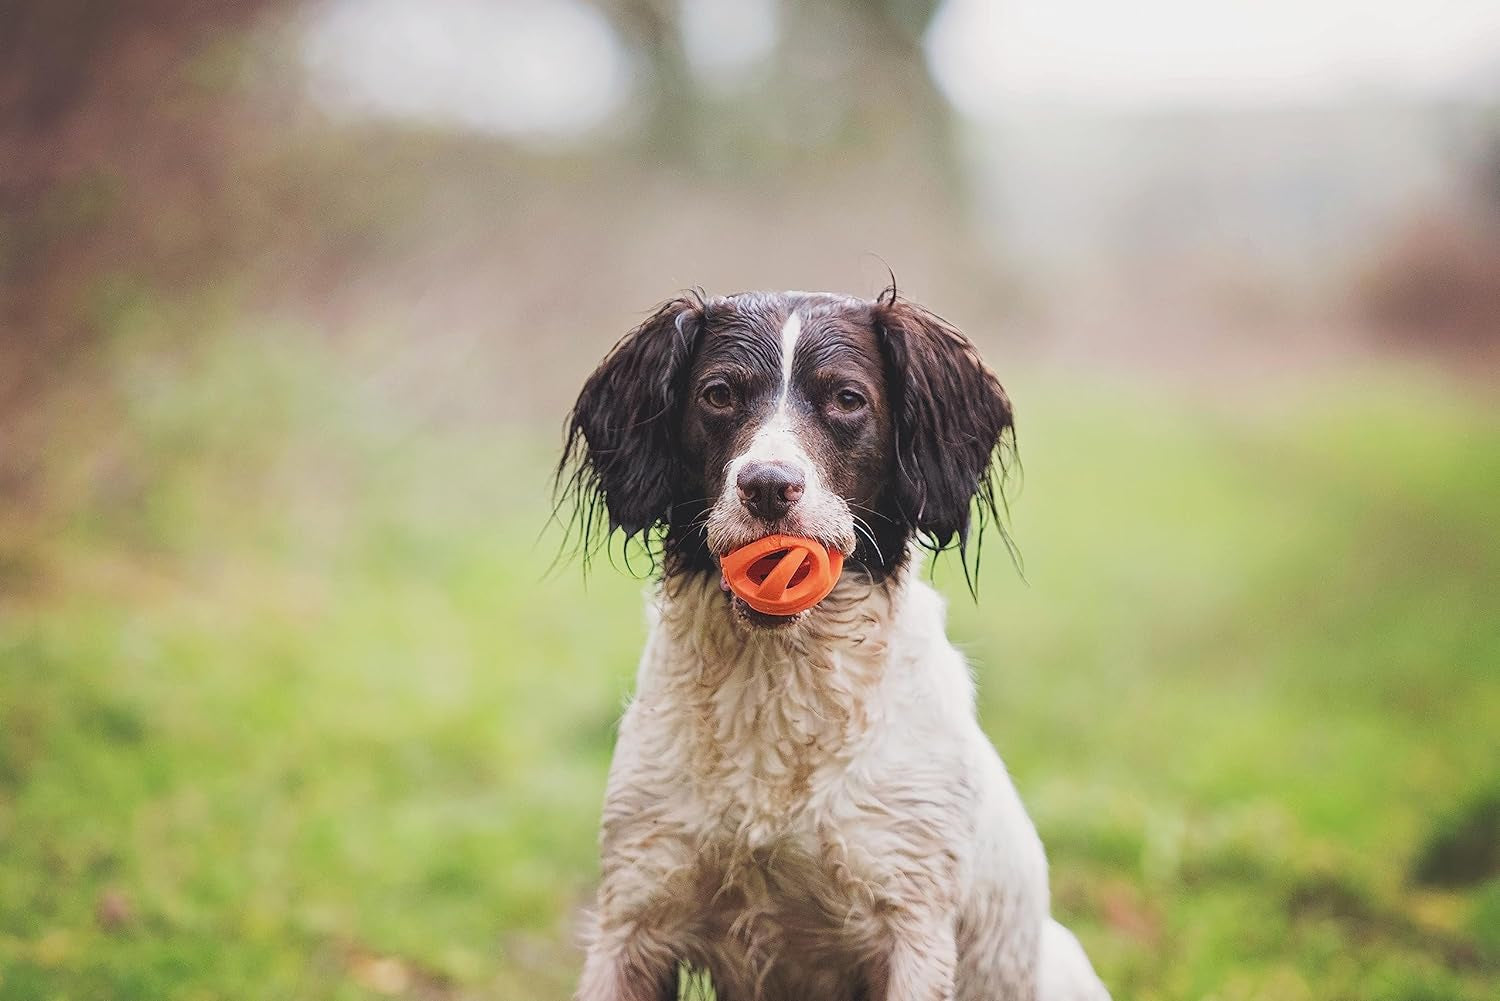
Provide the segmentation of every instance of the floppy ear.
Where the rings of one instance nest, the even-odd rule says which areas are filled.
[[[888,389],[891,398],[897,467],[892,498],[904,523],[925,536],[927,545],[936,552],[956,543],[961,553],[966,552],[974,499],[978,498],[981,531],[987,517],[999,521],[997,488],[992,473],[999,467],[1003,446],[1013,443],[1012,409],[1003,388],[966,337],[946,321],[920,306],[900,299],[892,287],[875,304],[875,323],[886,358]]]
[[[670,515],[674,484],[681,482],[675,442],[681,388],[701,328],[702,310],[700,302],[684,297],[668,302],[618,342],[586,382],[566,422],[564,453],[558,468],[557,482],[565,501],[571,498],[576,504],[585,555],[602,506],[608,516],[608,533],[620,529],[626,537],[645,536]]]

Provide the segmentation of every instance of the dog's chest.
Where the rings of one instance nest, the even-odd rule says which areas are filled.
[[[717,684],[697,687],[684,703],[692,708],[678,722],[687,732],[688,768],[682,778],[705,824],[704,840],[730,837],[740,851],[752,851],[785,843],[816,856],[820,851],[817,831],[835,822],[845,800],[850,766],[868,751],[872,718],[881,714],[876,679],[879,666],[864,658],[824,655],[738,670]]]
[[[671,815],[679,828],[677,841],[691,852],[687,863],[698,899],[712,902],[701,918],[717,932],[750,922],[814,952],[838,949],[858,924],[877,910],[870,861],[879,852],[867,805],[877,719],[883,716],[878,683],[880,664],[876,657],[826,657],[746,666],[742,663],[709,683],[680,687],[668,700],[675,710],[651,715],[662,740],[644,742],[676,749],[657,760],[657,779],[677,804]]]

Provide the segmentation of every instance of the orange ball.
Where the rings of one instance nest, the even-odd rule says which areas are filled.
[[[827,547],[813,539],[772,534],[726,554],[721,561],[721,569],[730,590],[753,609],[767,615],[789,616],[813,607],[830,593],[840,576],[845,558],[842,551]]]

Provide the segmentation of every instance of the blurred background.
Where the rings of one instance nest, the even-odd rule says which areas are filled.
[[[612,342],[678,289],[825,288],[870,295],[895,278],[977,340],[1016,401],[1025,474],[1010,503],[1024,574],[991,549],[976,602],[941,560],[932,572],[951,597],[951,632],[980,675],[982,714],[1050,848],[1055,903],[1118,998],[1439,1001],[1495,998],[1500,946],[1500,6],[1486,0],[829,0],[58,0],[0,4],[0,999],[567,998],[580,961],[572,929],[597,875],[594,836],[614,727],[644,634],[643,582],[601,562],[585,580],[550,518],[549,473],[573,391]]]

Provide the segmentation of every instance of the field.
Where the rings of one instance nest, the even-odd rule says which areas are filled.
[[[594,832],[614,727],[643,633],[642,582],[600,560],[586,581],[575,562],[552,567],[561,535],[549,525],[548,474],[557,440],[544,430],[411,418],[308,338],[276,332],[206,338],[191,352],[161,350],[128,336],[113,342],[107,385],[80,392],[54,432],[44,489],[0,523],[0,999],[424,998],[566,999],[578,965],[571,926],[595,879]],[[1375,368],[1272,394],[1236,388],[1215,399],[1040,371],[1012,374],[1025,471],[1011,502],[1024,577],[992,537],[977,603],[941,564],[953,634],[977,667],[985,726],[1003,753],[1050,849],[1056,911],[1077,930],[1118,1000],[1475,1001],[1496,997],[1500,952],[1500,414],[1476,392],[1410,370]]]

